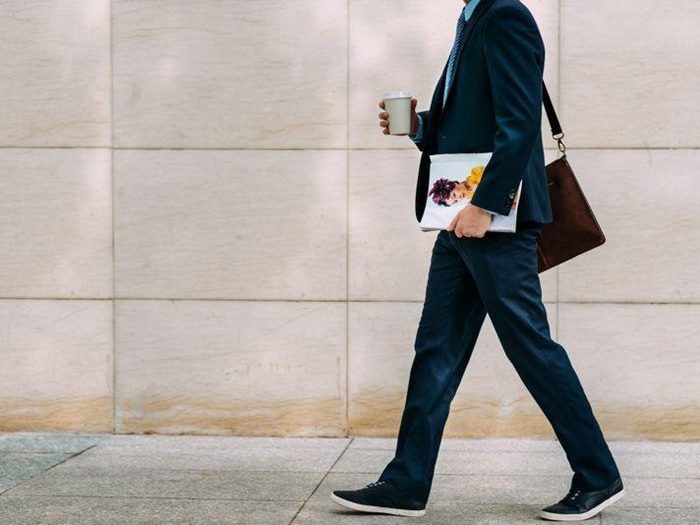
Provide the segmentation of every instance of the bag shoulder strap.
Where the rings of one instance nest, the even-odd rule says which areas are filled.
[[[566,147],[563,141],[564,133],[561,127],[556,111],[552,102],[545,83],[544,80],[542,84],[543,94],[543,102],[552,133],[552,137],[557,141],[558,147],[561,153],[565,155],[566,153]]]

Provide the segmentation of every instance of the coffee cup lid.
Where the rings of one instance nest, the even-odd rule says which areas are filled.
[[[386,99],[407,98],[411,98],[411,94],[410,92],[398,91],[391,91],[393,92],[388,92],[384,94],[383,98],[386,100]]]

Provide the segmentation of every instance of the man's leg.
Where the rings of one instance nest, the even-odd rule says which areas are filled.
[[[619,472],[586,396],[564,348],[551,338],[545,309],[541,297],[541,289],[537,268],[536,243],[540,230],[540,225],[527,227],[519,225],[516,234],[487,234],[488,239],[454,238],[455,243],[474,277],[481,297],[501,343],[509,359],[527,388],[551,424],[565,452],[574,474],[571,487],[585,491],[602,489],[619,478]]]
[[[427,502],[431,486],[440,443],[452,400],[463,376],[485,317],[485,309],[477,292],[474,280],[446,232],[442,230],[438,235],[433,249],[423,309],[415,341],[415,355],[410,374],[406,400],[398,436],[395,456],[378,479],[388,481],[408,497],[421,502]]]

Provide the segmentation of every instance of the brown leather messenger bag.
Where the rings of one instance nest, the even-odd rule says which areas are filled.
[[[553,215],[553,222],[543,226],[542,232],[537,244],[537,250],[539,273],[544,271],[603,244],[605,237],[599,225],[566,157],[566,147],[563,142],[564,134],[546,87],[543,82],[543,101],[553,137],[557,142],[561,157],[546,166],[549,192]]]

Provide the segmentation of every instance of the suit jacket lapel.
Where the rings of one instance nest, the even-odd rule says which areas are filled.
[[[446,108],[450,100],[450,96],[453,91],[454,85],[456,81],[460,63],[460,58],[463,51],[469,40],[473,34],[474,29],[483,15],[495,0],[481,0],[479,4],[470,18],[465,29],[466,33],[458,50],[455,62],[454,69],[452,76],[452,83],[446,97],[444,106],[440,105],[442,109],[439,119],[442,120]],[[446,75],[447,65],[446,65],[441,78],[440,82],[443,87],[440,91],[441,96],[444,89],[444,84],[446,80]],[[440,96],[439,103],[444,98]]]

